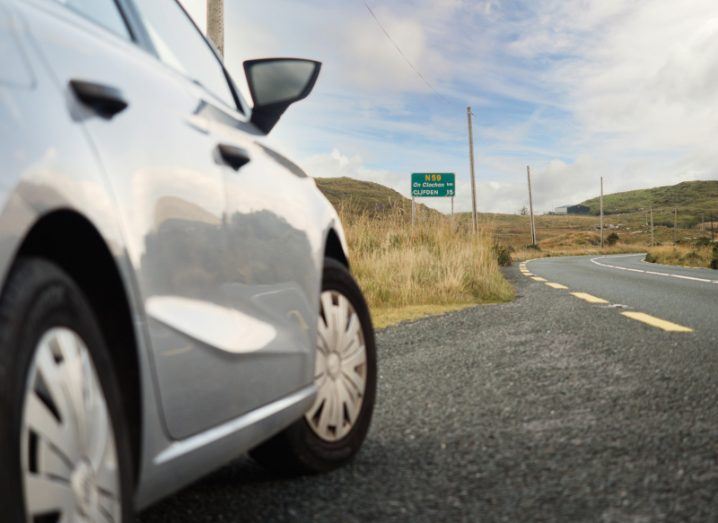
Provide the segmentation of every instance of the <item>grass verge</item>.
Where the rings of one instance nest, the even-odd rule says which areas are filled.
[[[668,246],[649,247],[646,261],[650,262],[671,265],[678,265],[691,267],[710,268],[713,260],[718,258],[718,249],[712,247],[707,245],[672,245]]]
[[[376,326],[387,326],[397,322],[458,309],[477,304],[503,302],[513,299],[514,289],[501,274],[492,243],[492,237],[488,232],[473,236],[463,224],[452,223],[450,218],[438,214],[426,216],[412,229],[405,212],[399,209],[374,216],[345,212],[340,209],[349,245],[353,272],[362,288],[373,314]]]
[[[518,249],[511,254],[514,261],[524,261],[536,258],[566,256],[597,255],[624,254],[646,252],[648,248],[647,246],[638,244],[627,244],[625,245],[618,245],[611,247],[605,247],[602,249],[599,247],[577,246],[572,247],[568,246],[557,248],[543,249],[539,250],[528,248]]]
[[[438,315],[461,310],[475,306],[477,303],[466,303],[466,304],[420,305],[397,307],[386,307],[374,308],[372,311],[372,317],[375,328],[380,329],[405,321],[409,321],[431,316]]]

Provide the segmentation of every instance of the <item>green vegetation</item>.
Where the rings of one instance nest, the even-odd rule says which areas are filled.
[[[512,263],[512,259],[511,255],[512,249],[507,246],[495,243],[493,246],[493,250],[496,257],[497,261],[500,266],[510,266]]]
[[[678,221],[680,227],[692,227],[700,223],[702,213],[707,221],[711,215],[718,217],[718,181],[690,181],[671,186],[667,186],[616,193],[604,196],[604,214],[633,213],[644,213],[649,207],[654,207],[654,223],[658,225],[673,226],[673,208],[678,208]],[[599,215],[599,198],[594,198],[581,203],[590,209],[591,214]]]

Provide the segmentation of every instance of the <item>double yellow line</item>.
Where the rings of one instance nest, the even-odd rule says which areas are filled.
[[[620,313],[625,317],[635,320],[667,332],[686,333],[694,332],[692,328],[687,327],[640,312],[630,311],[625,311]],[[525,261],[518,266],[521,273],[535,281],[544,283],[549,287],[559,290],[568,290],[568,287],[559,283],[549,282],[544,278],[536,276],[529,271]],[[599,304],[606,305],[610,303],[606,300],[584,292],[571,292],[570,294],[590,304]]]

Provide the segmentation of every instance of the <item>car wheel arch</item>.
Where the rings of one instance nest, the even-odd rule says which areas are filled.
[[[39,257],[57,264],[76,282],[92,306],[111,354],[113,369],[119,382],[123,384],[123,411],[129,427],[133,466],[133,477],[136,484],[141,464],[142,413],[139,349],[133,324],[129,296],[114,256],[99,231],[85,216],[74,210],[55,210],[40,217],[30,228],[24,237],[14,259],[30,256]]]
[[[324,257],[333,259],[343,264],[348,269],[350,268],[350,264],[339,236],[333,228],[328,231],[325,242],[325,246]]]

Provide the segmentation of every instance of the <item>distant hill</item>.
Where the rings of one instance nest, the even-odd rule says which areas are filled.
[[[351,213],[362,213],[372,215],[385,213],[391,210],[401,209],[407,213],[411,213],[411,200],[392,189],[377,183],[342,177],[338,178],[315,178],[318,187],[336,208]],[[422,212],[436,213],[437,212],[421,205]]]
[[[684,182],[671,186],[664,186],[647,189],[643,189],[604,195],[604,213],[611,214],[636,212],[651,207],[655,209],[667,212],[675,206],[683,216],[689,215],[700,220],[700,213],[718,215],[718,180],[716,181],[694,181]],[[600,203],[598,197],[583,201],[582,205],[589,207],[591,214],[599,214]]]
[[[643,221],[643,212],[650,207],[654,207],[654,223],[658,225],[673,226],[673,207],[678,208],[678,223],[680,227],[695,227],[701,220],[703,214],[707,223],[711,216],[718,217],[718,180],[682,182],[676,185],[636,190],[604,195],[604,212],[609,215],[632,213],[637,213],[620,219],[627,223]],[[341,209],[346,213],[359,213],[373,215],[379,215],[397,209],[408,214],[411,208],[411,200],[392,189],[377,183],[342,177],[340,178],[315,178],[317,185],[337,209]],[[599,215],[599,198],[592,198],[581,203],[590,209],[590,214]],[[505,216],[479,213],[480,218],[495,219]],[[422,214],[439,212],[420,204]],[[505,215],[508,219],[513,215]]]

